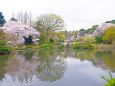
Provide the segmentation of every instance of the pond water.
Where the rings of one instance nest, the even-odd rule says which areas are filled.
[[[17,52],[13,55],[8,55],[0,56],[0,86],[105,86],[103,85],[107,82],[101,78],[100,74],[106,77],[107,78],[109,78],[109,76],[108,72],[111,71],[114,78],[115,76],[115,50],[95,50],[91,49],[81,50],[77,50],[69,49],[70,48],[62,50],[52,49],[41,49],[33,51],[32,50],[24,51],[15,51]]]

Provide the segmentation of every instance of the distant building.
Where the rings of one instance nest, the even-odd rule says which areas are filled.
[[[85,36],[89,33],[86,31],[79,31],[77,35],[77,38],[84,36]]]

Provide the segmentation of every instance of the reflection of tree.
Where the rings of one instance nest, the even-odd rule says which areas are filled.
[[[73,53],[73,48],[70,46],[67,47],[66,45],[66,47],[68,48],[64,49],[64,57],[73,57],[74,51]]]
[[[62,53],[54,50],[49,50],[51,51],[47,50],[49,51],[45,50],[47,51],[42,50],[41,52],[41,50],[37,52],[39,52],[40,61],[40,65],[38,67],[38,73],[37,78],[38,78],[43,81],[50,81],[51,82],[56,81],[56,80],[61,78],[62,77],[63,77],[65,71],[66,65],[64,61],[64,58],[58,55],[62,55]]]
[[[93,61],[95,57],[95,52],[91,50],[74,50],[74,54],[73,57],[78,58],[82,61],[87,60]]]
[[[114,60],[115,55],[113,51],[114,50],[96,50],[98,49],[91,50],[85,49],[87,50],[73,50],[69,48],[67,49],[62,50],[58,49],[59,50],[53,49],[42,49],[35,52],[36,51],[25,51],[16,53],[14,57],[9,59],[10,58],[6,56],[5,58],[0,56],[0,79],[4,78],[4,74],[6,74],[7,73],[14,81],[17,80],[21,82],[28,81],[26,82],[30,82],[32,80],[33,76],[37,77],[39,80],[44,81],[52,82],[58,80],[62,78],[65,72],[66,68],[66,63],[65,59],[68,57],[77,58],[81,60],[82,61],[86,60],[91,61],[93,65],[97,66],[105,70],[115,70],[115,58]],[[7,72],[8,70],[8,74]]]
[[[3,79],[5,74],[6,74],[7,71],[5,69],[6,65],[7,67],[6,62],[8,61],[9,57],[8,55],[2,55],[4,56],[0,56],[0,80],[2,80]]]
[[[26,55],[29,56],[27,55],[31,53],[32,52],[28,51],[23,54],[25,55],[22,54],[18,54],[20,53],[15,54],[14,58],[9,60],[7,64],[9,65],[6,67],[6,69],[9,73],[10,76],[11,74],[12,79],[15,80],[18,78],[19,81],[22,82],[25,80],[26,81],[31,80],[33,75],[31,74],[35,72],[34,70],[35,70],[40,63],[38,56],[37,58],[37,53],[34,53],[33,56],[29,57],[28,57],[29,59],[30,60],[26,60],[28,58],[26,57],[24,56]],[[31,52],[29,53],[27,54],[27,52]]]
[[[115,71],[115,53],[111,53],[111,54],[108,53],[106,54],[102,57],[104,60],[104,61],[108,67],[114,71]]]
[[[51,49],[53,50],[38,50],[37,52],[33,51],[21,51],[16,53],[14,57],[8,60],[7,65],[5,68],[8,73],[6,74],[10,75],[10,76],[13,80],[13,81],[17,80],[21,82],[21,83],[25,81],[27,82],[31,82],[33,77],[34,76],[35,76],[39,79],[43,81],[56,81],[56,80],[61,78],[62,77],[63,77],[65,71],[66,65],[64,61],[64,57],[63,59],[64,53],[62,53],[62,50],[55,50]]]
[[[96,49],[95,51],[95,49],[91,50],[90,49],[88,50],[74,50],[74,54],[73,57],[78,58],[82,61],[83,60],[88,60],[94,63],[92,64],[94,65],[101,68],[105,70],[110,70],[108,71],[113,70],[114,72],[115,68],[115,58],[114,60],[115,55],[113,51],[114,50],[105,50],[101,49],[101,50]]]

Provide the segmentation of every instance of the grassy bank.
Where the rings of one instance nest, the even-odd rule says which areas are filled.
[[[55,44],[46,44],[42,45],[37,45],[39,46],[32,45],[18,46],[14,49],[18,50],[22,50],[35,49],[47,49],[56,48],[54,49],[66,48],[70,47],[70,45],[63,46],[65,45],[61,44],[59,45]],[[82,45],[82,46],[78,44],[76,44],[72,46],[71,44],[71,49],[72,48],[77,49],[91,49],[89,48],[96,49],[115,49],[115,45],[109,44],[94,44]]]
[[[14,52],[14,48],[10,46],[0,46],[0,55],[4,55],[9,54]]]
[[[42,49],[40,48],[45,49],[56,48],[56,49],[60,48],[64,48],[64,45],[59,45],[49,44],[51,45],[47,44],[43,44],[45,45],[40,45],[36,46],[32,45],[18,46],[14,49],[18,50],[22,50],[35,49]]]

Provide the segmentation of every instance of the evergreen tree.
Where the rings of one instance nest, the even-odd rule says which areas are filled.
[[[104,23],[110,23],[115,24],[115,20],[110,20],[112,21],[107,21]]]
[[[1,28],[4,24],[5,22],[4,15],[3,17],[2,12],[0,12],[0,26]]]

